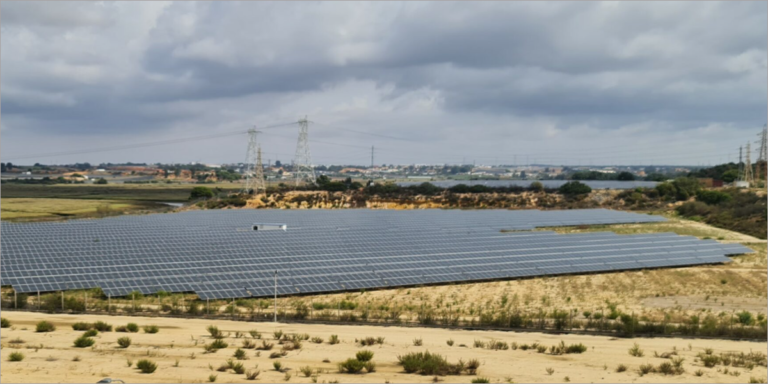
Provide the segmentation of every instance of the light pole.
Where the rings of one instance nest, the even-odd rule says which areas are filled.
[[[276,324],[277,320],[277,270],[275,270],[274,277],[274,321]]]

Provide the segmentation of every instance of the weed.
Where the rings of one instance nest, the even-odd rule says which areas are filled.
[[[81,358],[80,357],[76,355],[77,356],[74,356],[72,360],[73,362],[77,362],[81,361]]]
[[[262,345],[256,349],[260,350],[270,350],[272,349],[274,345],[272,343],[268,343],[266,340],[262,340]]]
[[[130,367],[128,368],[132,367],[133,363],[133,361],[129,359],[127,359],[126,362],[127,367]]]
[[[242,348],[247,349],[253,349],[257,346],[256,345],[251,339],[244,339],[242,343]]]
[[[120,337],[117,341],[118,345],[122,348],[128,348],[131,344],[132,341],[130,337]]]
[[[323,343],[323,339],[320,337],[312,337],[311,341],[314,343],[318,344],[322,344]]]
[[[473,379],[472,379],[471,383],[490,383],[490,381],[488,378],[484,377],[477,377]]]
[[[242,349],[238,348],[235,352],[233,356],[237,359],[240,360],[245,360],[247,359],[246,352]]]
[[[454,344],[454,340],[452,339],[447,340],[446,342],[448,346],[453,346]]]
[[[289,381],[291,379],[292,375],[288,372],[286,372],[283,378],[284,381]]]
[[[214,374],[210,374],[208,378],[208,382],[211,382],[212,383],[216,381],[217,377],[218,376]]]
[[[649,373],[655,372],[655,368],[650,364],[643,364],[642,366],[641,364],[638,370],[640,376],[642,376]]]
[[[309,366],[305,366],[300,368],[300,372],[306,377],[310,377],[312,374],[312,368]]]
[[[0,318],[0,328],[7,328],[11,327],[11,323],[8,319],[4,318]]]
[[[78,348],[84,348],[93,346],[95,344],[95,340],[92,338],[81,336],[74,341],[74,346]]]
[[[644,352],[639,346],[637,343],[634,343],[632,348],[629,349],[629,353],[631,356],[638,357],[642,357],[644,356]]]
[[[356,359],[350,358],[343,362],[338,364],[338,369],[340,373],[345,373],[356,374],[361,372],[365,367],[365,363]]]
[[[699,369],[694,372],[695,377],[696,376],[699,377],[703,376],[704,372],[700,369]]]
[[[159,331],[159,327],[156,325],[147,325],[142,327],[145,333],[150,334],[154,334],[158,332]]]
[[[547,374],[551,376],[555,371],[553,368],[550,367],[546,368],[546,370]]]
[[[23,353],[19,352],[14,352],[10,354],[8,358],[8,361],[13,362],[18,362],[23,361],[23,360],[25,357]]]
[[[157,364],[151,361],[146,359],[142,359],[137,362],[136,366],[142,373],[147,374],[154,373],[157,368]]]
[[[423,341],[422,338],[415,338],[417,339],[413,339],[413,345],[416,346],[421,346],[423,345]]]
[[[249,380],[254,380],[259,376],[260,372],[259,370],[250,370],[246,372],[246,379]]]
[[[112,326],[102,321],[98,321],[93,324],[93,328],[101,332],[111,332],[112,330]]]
[[[176,359],[174,365],[172,366],[176,367],[179,367],[180,362],[179,359]]]
[[[93,324],[84,322],[77,322],[72,325],[73,330],[78,331],[86,331],[93,328]]]
[[[329,344],[334,345],[334,344],[338,344],[340,341],[337,335],[331,335],[329,339]]]
[[[365,362],[369,361],[373,358],[374,354],[372,351],[366,350],[361,350],[356,353],[356,357],[358,361]]]
[[[223,333],[215,326],[211,325],[207,327],[207,330],[213,339],[223,339],[224,337]]]
[[[282,363],[279,361],[274,361],[273,363],[273,367],[275,371],[277,371],[281,372],[282,370]]]
[[[133,333],[137,333],[139,330],[139,328],[137,324],[135,323],[128,323],[125,327],[125,329],[129,332]]]
[[[280,340],[284,334],[282,330],[277,330],[279,331],[274,331],[273,334],[275,340]]]
[[[50,332],[55,331],[56,327],[52,324],[49,322],[45,321],[41,321],[36,324],[36,332]]]
[[[83,336],[88,337],[93,337],[97,335],[98,333],[98,331],[94,329],[93,329],[86,331],[83,335]]]
[[[250,334],[252,338],[257,339],[261,339],[261,334],[256,330],[250,330],[249,333]]]
[[[621,364],[616,368],[616,372],[625,372],[627,370],[627,366],[623,364]]]

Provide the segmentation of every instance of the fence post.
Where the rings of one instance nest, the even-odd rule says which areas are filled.
[[[111,313],[111,294],[108,294],[108,313]]]
[[[207,313],[205,314],[210,315],[210,303],[208,297],[206,300],[207,311],[206,309],[206,311]]]
[[[15,289],[14,290],[14,309],[18,309],[17,297],[17,293]]]

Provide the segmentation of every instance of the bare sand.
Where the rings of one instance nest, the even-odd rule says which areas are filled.
[[[768,373],[762,365],[753,369],[726,367],[705,368],[695,355],[711,347],[716,355],[721,352],[765,352],[768,344],[762,342],[669,338],[653,338],[621,339],[599,336],[565,335],[394,327],[306,325],[134,317],[84,315],[51,315],[23,312],[7,312],[2,315],[14,324],[0,332],[2,362],[0,377],[1,382],[43,383],[48,382],[96,382],[105,377],[121,379],[128,383],[145,382],[208,382],[209,375],[216,374],[216,382],[246,382],[245,375],[214,370],[231,357],[243,340],[234,338],[234,332],[241,331],[249,338],[248,331],[255,329],[272,343],[274,330],[322,337],[325,343],[304,342],[301,350],[288,352],[287,356],[279,359],[291,375],[287,382],[311,383],[312,379],[301,374],[300,367],[307,366],[321,370],[316,382],[366,383],[371,382],[389,382],[393,383],[432,382],[433,377],[405,373],[397,363],[397,356],[407,352],[428,350],[446,356],[451,362],[476,358],[482,363],[477,376],[487,377],[492,382],[647,382],[749,382],[751,376],[764,381]],[[158,334],[109,332],[97,334],[94,348],[76,348],[71,344],[82,332],[72,331],[71,324],[80,321],[95,322],[100,319],[116,326],[134,322],[140,325],[156,324],[161,328]],[[495,351],[473,347],[475,339],[523,343],[539,343],[548,346],[561,342],[586,344],[586,353],[556,356],[518,349]],[[657,373],[639,376],[638,366],[648,363],[656,365],[669,360],[653,357],[655,352],[668,352],[674,349],[684,358],[685,374],[668,377]],[[258,358],[255,351],[249,349],[244,364],[247,370],[258,368],[261,372],[256,382],[285,382],[286,374],[273,370],[273,361],[264,350]],[[371,349],[377,372],[354,375],[338,373],[337,363],[351,357],[360,349]],[[228,348],[209,354],[204,353],[203,345],[212,341],[205,328],[212,324],[231,334],[227,339]],[[153,374],[140,374],[134,364],[143,357],[158,363],[158,369]],[[385,338],[384,344],[361,348],[354,340],[368,336]],[[57,330],[50,333],[35,333],[35,324],[43,319],[57,325]],[[443,382],[470,382],[475,376],[441,376]],[[134,343],[127,349],[118,348],[116,341],[121,336],[130,336]],[[637,342],[645,352],[645,357],[632,357],[627,352]],[[22,362],[8,362],[9,353],[21,351],[26,357]],[[327,341],[332,334],[338,335],[342,343],[330,346]],[[615,372],[619,364],[627,365],[627,372]],[[423,346],[414,346],[414,338],[423,339]],[[10,344],[13,339],[22,339],[24,344]],[[452,347],[445,342],[449,339],[456,341]],[[127,360],[133,360],[134,367],[127,367]],[[703,371],[702,377],[694,375],[697,370]],[[550,376],[546,368],[555,370]]]

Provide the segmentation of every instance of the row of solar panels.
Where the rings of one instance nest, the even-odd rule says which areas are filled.
[[[533,276],[728,262],[726,255],[752,252],[743,246],[668,234],[621,236],[610,232],[560,235],[550,231],[499,233],[499,229],[529,229],[537,226],[650,222],[665,221],[660,217],[607,210],[531,211],[488,210],[472,211],[373,211],[369,210],[317,211],[242,210],[238,211],[204,211],[145,216],[128,216],[98,220],[79,220],[61,223],[2,224],[0,280],[21,292],[51,291],[100,287],[109,295],[118,296],[134,291],[149,293],[160,291],[183,292],[195,291],[203,298],[220,298],[269,296],[274,293],[274,272],[279,276],[278,294],[290,294]],[[253,222],[278,222],[288,224],[288,231],[247,231]]]

